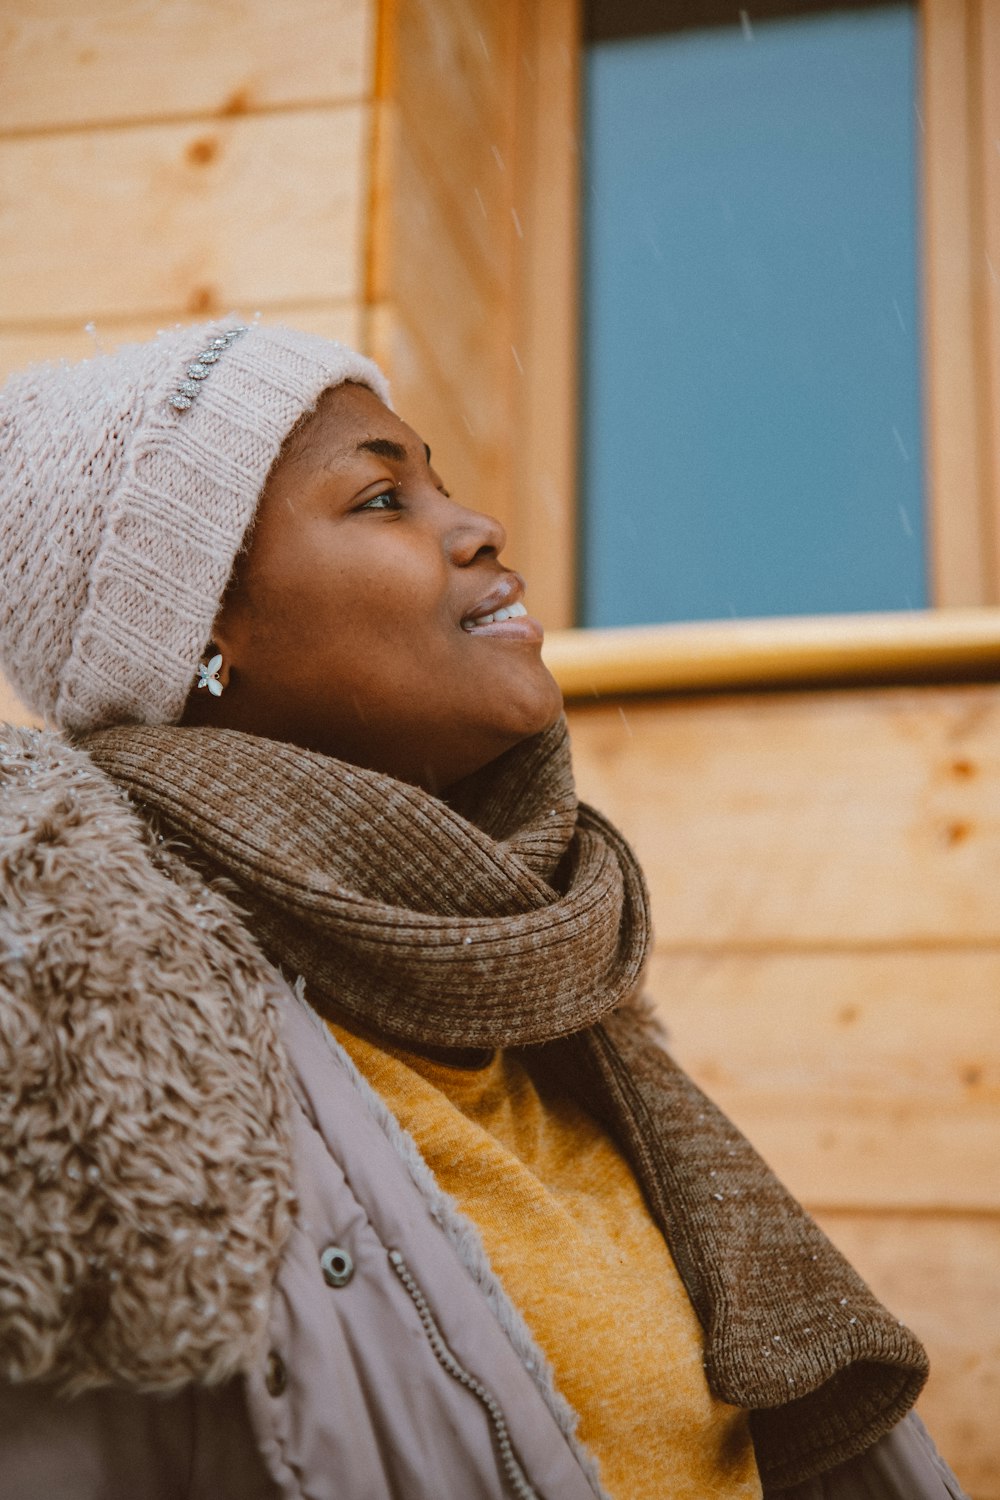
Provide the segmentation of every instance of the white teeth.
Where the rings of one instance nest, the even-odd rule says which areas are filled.
[[[465,622],[465,629],[473,629],[478,626],[524,616],[528,613],[525,606],[522,602],[517,602],[509,606],[500,609],[493,613],[475,617]]]

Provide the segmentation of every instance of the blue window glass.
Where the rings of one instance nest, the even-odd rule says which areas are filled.
[[[674,620],[916,608],[927,604],[921,414],[917,234],[916,24],[911,5],[886,6],[593,44],[586,54],[585,101],[581,623],[594,626]]]

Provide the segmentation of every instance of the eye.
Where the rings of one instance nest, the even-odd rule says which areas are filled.
[[[358,511],[371,510],[396,510],[400,508],[399,496],[395,489],[388,489],[370,498],[357,507]]]

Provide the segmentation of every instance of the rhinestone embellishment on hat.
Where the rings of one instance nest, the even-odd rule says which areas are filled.
[[[227,330],[225,334],[213,338],[210,344],[196,356],[186,369],[186,378],[181,381],[169,398],[168,404],[179,413],[191,407],[201,390],[201,383],[206,379],[224,351],[237,339],[249,331],[246,326],[240,325]]]

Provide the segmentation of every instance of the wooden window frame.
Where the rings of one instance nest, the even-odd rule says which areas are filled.
[[[932,610],[889,615],[823,617],[603,630],[572,630],[575,590],[576,480],[578,380],[580,0],[547,0],[544,6],[525,5],[525,85],[519,127],[518,180],[531,246],[515,289],[515,319],[524,371],[513,414],[517,440],[512,469],[520,547],[537,597],[545,598],[549,661],[567,693],[581,695],[778,683],[1000,675],[1000,479],[1000,156],[993,143],[1000,138],[1000,7],[991,0],[919,0],[921,74],[918,122],[923,141],[921,199],[925,438]],[[531,483],[543,470],[558,501],[543,508],[528,502]]]
[[[1000,289],[1000,161],[992,143],[1000,133],[1000,101],[986,83],[1000,66],[1000,14],[992,0],[920,0],[922,54],[924,360],[932,593],[936,607],[1000,604],[1000,479],[996,401],[999,391],[998,293]]]

